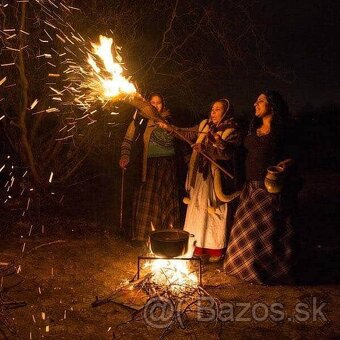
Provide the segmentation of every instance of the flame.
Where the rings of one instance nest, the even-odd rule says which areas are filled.
[[[197,272],[190,270],[189,261],[180,260],[175,258],[173,259],[160,259],[154,260],[145,264],[145,267],[149,267],[153,275],[152,280],[155,284],[167,286],[172,292],[179,292],[185,290],[189,288],[194,288],[198,286],[198,277]]]
[[[100,35],[99,39],[100,43],[99,45],[92,43],[93,53],[100,58],[105,68],[105,69],[99,67],[96,61],[90,53],[88,56],[88,62],[94,71],[99,83],[94,82],[91,87],[101,93],[100,97],[103,99],[108,99],[116,97],[123,94],[132,94],[137,92],[133,83],[123,76],[123,69],[120,63],[116,62],[112,54],[112,49],[113,39]],[[100,85],[100,90],[98,89],[98,85]]]

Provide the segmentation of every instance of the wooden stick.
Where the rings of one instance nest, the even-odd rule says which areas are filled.
[[[178,137],[182,139],[191,145],[192,145],[191,141],[186,138],[178,131],[174,127],[167,123],[165,119],[161,117],[155,108],[151,104],[141,97],[135,96],[129,96],[122,101],[127,102],[135,107],[140,110],[141,113],[145,118],[150,119],[156,122],[162,122],[168,125],[173,133],[175,133]],[[207,159],[226,175],[232,179],[235,177],[233,176],[213,159],[205,153],[201,151],[200,154]]]
[[[48,245],[60,243],[64,243],[68,241],[62,240],[56,240],[58,241],[54,241],[42,244],[33,248],[25,254],[28,254],[32,252],[32,251]]]
[[[121,188],[120,205],[120,231],[124,230],[123,229],[123,217],[124,199],[124,179],[125,169],[122,169],[121,180]]]

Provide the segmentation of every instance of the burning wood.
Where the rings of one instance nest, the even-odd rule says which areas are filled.
[[[136,88],[129,80],[122,75],[123,69],[120,63],[115,61],[111,51],[113,42],[112,38],[108,38],[104,36],[100,36],[100,45],[92,44],[95,55],[99,57],[105,68],[100,68],[92,55],[88,54],[88,62],[91,66],[94,72],[95,77],[91,79],[90,83],[86,84],[95,92],[97,92],[98,98],[104,101],[108,98],[112,99],[119,96],[136,93]],[[116,59],[121,60],[120,56]]]
[[[138,271],[134,278],[126,284],[115,290],[108,298],[101,300],[97,298],[91,307],[96,307],[109,302],[113,302],[119,305],[133,310],[131,319],[126,322],[117,325],[113,332],[119,331],[119,327],[135,322],[142,321],[148,326],[163,330],[163,334],[167,334],[177,327],[184,329],[192,326],[195,319],[203,311],[202,307],[207,300],[212,301],[217,305],[217,301],[201,286],[201,263],[199,259],[185,258],[169,258],[145,257],[142,256],[138,258]]]
[[[104,36],[100,36],[100,45],[92,44],[93,50],[93,55],[88,54],[88,63],[92,68],[93,72],[92,76],[85,78],[85,82],[80,86],[85,88],[90,91],[90,96],[99,99],[103,102],[113,102],[116,100],[122,100],[136,107],[145,118],[150,119],[156,122],[164,122],[164,120],[153,106],[138,94],[135,86],[130,82],[130,78],[126,78],[122,75],[123,71],[120,54],[117,53],[116,59],[120,62],[116,62],[112,54],[112,48],[113,40]],[[208,155],[201,151],[200,153],[226,175],[233,179],[233,176]],[[191,141],[187,140],[182,134],[173,127],[169,125],[168,126],[170,130],[181,139],[187,142],[191,145]],[[104,67],[99,67],[94,57],[95,56],[99,57]],[[238,194],[236,196],[232,196],[229,200],[234,199]]]
[[[139,257],[139,265],[142,260],[147,260],[138,271],[138,276],[140,276],[140,272],[149,272],[145,277],[144,287],[147,289],[147,292],[150,297],[157,296],[164,296],[175,299],[184,299],[194,294],[198,287],[200,282],[201,269],[199,260],[195,260],[182,258],[174,259],[166,259],[147,257]],[[192,263],[196,262],[196,266]]]

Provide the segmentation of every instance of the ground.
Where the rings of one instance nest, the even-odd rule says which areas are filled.
[[[159,339],[163,331],[146,324],[143,320],[130,322],[133,310],[110,302],[94,308],[90,306],[96,297],[105,298],[123,282],[132,278],[137,270],[137,256],[143,254],[144,248],[134,247],[125,239],[114,232],[110,221],[76,217],[71,214],[61,216],[50,213],[42,214],[32,222],[29,218],[14,218],[14,212],[8,211],[2,215],[2,226],[7,232],[0,241],[0,263],[13,263],[20,270],[4,277],[1,283],[3,301],[27,302],[26,306],[7,310],[8,323],[13,333],[1,323],[2,316],[0,308],[0,337],[30,339],[50,338],[59,339],[110,339],[114,338],[135,339]],[[334,197],[334,183],[339,179],[336,175],[328,176],[327,180],[319,174],[311,174],[302,194],[302,224],[312,226],[312,230],[302,229],[302,233],[307,233],[304,238],[305,258],[300,268],[303,279],[299,285],[275,287],[252,285],[226,275],[219,264],[204,264],[203,283],[206,290],[221,303],[222,314],[212,322],[202,321],[196,322],[194,315],[183,321],[183,329],[179,325],[166,335],[165,339],[249,339],[315,339],[334,339],[340,337],[340,299],[337,255],[338,251],[338,235],[334,233],[336,228],[330,227],[336,219],[336,212],[331,210],[336,206],[336,200],[328,197]],[[316,190],[314,186],[319,180],[324,183],[323,190]],[[278,321],[278,309],[286,314]],[[307,196],[310,204],[305,206]],[[222,319],[229,315],[229,321]]]

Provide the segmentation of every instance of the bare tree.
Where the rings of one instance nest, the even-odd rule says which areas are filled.
[[[75,126],[73,114],[74,109],[66,106],[61,111],[59,103],[55,104],[54,100],[59,99],[52,96],[49,89],[55,82],[53,77],[59,77],[60,65],[52,58],[51,53],[56,52],[61,49],[60,42],[56,36],[63,40],[63,31],[68,23],[68,16],[71,11],[51,9],[51,4],[20,2],[2,8],[2,10],[1,51],[4,56],[2,67],[2,71],[6,70],[6,82],[1,86],[2,108],[7,118],[2,123],[4,131],[14,153],[18,154],[22,162],[29,170],[30,179],[36,187],[45,190],[49,184],[52,171],[54,175],[54,184],[64,183],[77,172],[88,155],[93,151],[96,144],[96,140],[102,138],[104,120],[95,125],[88,127],[88,123],[79,123]],[[70,139],[65,138],[60,130],[75,130]],[[58,5],[63,3],[65,8],[69,9],[62,0]]]
[[[266,73],[283,78],[287,76],[269,63],[270,50],[265,41],[265,26],[261,19],[259,7],[261,2],[254,0],[244,0],[238,1],[228,0],[198,1],[192,0],[180,1],[172,0],[152,1],[140,0],[136,1],[120,0],[113,2],[102,0],[97,0],[92,6],[89,16],[97,18],[97,29],[92,33],[97,34],[110,28],[117,44],[124,46],[124,58],[129,70],[143,91],[149,91],[155,89],[163,91],[174,104],[196,112],[201,109],[203,104],[210,101],[217,94],[226,93],[231,84],[231,76],[247,69],[256,70],[260,73]],[[88,13],[89,9],[84,5],[83,10]],[[86,16],[79,19],[85,22]]]
[[[123,47],[122,53],[126,68],[137,84],[142,94],[156,89],[165,93],[172,104],[195,113],[216,94],[220,95],[228,88],[230,76],[240,68],[252,67],[256,64],[259,69],[270,69],[264,57],[266,48],[262,27],[254,13],[257,0],[222,0],[206,1],[188,0],[184,1],[174,0],[99,0],[88,2],[79,2],[68,0],[36,0],[29,2],[15,2],[6,6],[0,6],[2,21],[0,34],[2,62],[1,71],[6,72],[6,83],[0,86],[1,104],[7,119],[1,121],[2,127],[14,151],[29,169],[31,180],[44,191],[50,184],[51,172],[55,173],[53,183],[59,184],[74,180],[84,162],[91,154],[101,152],[108,144],[106,138],[109,124],[125,123],[129,118],[115,118],[102,112],[93,112],[82,120],[79,108],[75,105],[66,105],[65,99],[56,89],[56,84],[69,81],[64,64],[86,60],[86,46],[101,34],[113,36],[116,44]],[[80,6],[79,11],[74,5]]]

